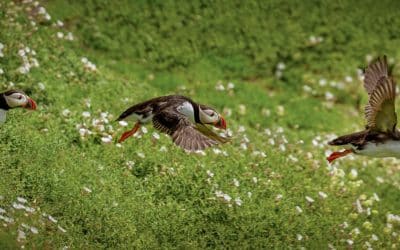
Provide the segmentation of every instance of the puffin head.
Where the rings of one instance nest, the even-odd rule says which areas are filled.
[[[5,92],[4,91],[3,96],[5,101],[9,109],[14,108],[20,107],[28,109],[35,110],[37,105],[36,105],[35,101],[28,96],[22,91],[18,90],[9,90]]]
[[[201,123],[205,124],[209,124],[221,129],[226,129],[227,126],[226,123],[225,119],[216,111],[212,108],[204,105],[200,105],[199,112],[199,118]]]

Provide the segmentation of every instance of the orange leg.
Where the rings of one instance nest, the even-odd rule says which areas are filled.
[[[339,152],[334,152],[328,157],[327,158],[328,162],[331,163],[336,159],[342,157],[346,156],[348,154],[354,152],[350,149],[346,149],[346,150],[340,152],[338,151]]]
[[[121,137],[118,141],[118,143],[120,143],[124,141],[129,137],[135,134],[140,127],[141,126],[139,122],[137,122],[134,127],[130,130],[123,133]]]

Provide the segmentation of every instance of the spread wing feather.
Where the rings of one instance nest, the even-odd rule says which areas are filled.
[[[370,64],[365,71],[364,78],[364,87],[370,96],[383,78],[388,78],[388,66],[386,56],[384,56],[383,59],[379,58],[373,63]]]
[[[375,89],[370,95],[369,102],[365,108],[365,115],[367,120],[367,124],[368,128],[376,131],[387,132],[393,132],[397,122],[397,116],[395,110],[395,104],[396,88],[394,80],[392,78],[384,77],[379,80]]]
[[[193,124],[187,117],[176,111],[175,107],[169,107],[162,110],[156,114],[153,118],[153,124],[155,128],[164,133],[170,135],[175,144],[186,150],[191,151],[203,150],[211,146],[226,142],[229,140],[219,136],[213,132],[204,125],[200,124]]]

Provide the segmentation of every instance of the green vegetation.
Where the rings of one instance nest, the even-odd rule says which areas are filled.
[[[70,1],[56,0],[37,4],[26,1],[9,1],[0,3],[0,62],[0,89],[16,87],[24,90],[38,102],[39,111],[12,110],[0,130],[0,170],[3,177],[0,183],[0,248],[67,248],[76,249],[119,248],[168,248],[191,249],[218,248],[345,248],[349,247],[398,248],[400,244],[400,171],[396,160],[347,157],[331,166],[326,163],[327,140],[335,135],[362,129],[364,122],[362,112],[366,97],[357,69],[365,67],[368,59],[387,53],[393,66],[400,57],[397,47],[400,41],[398,3],[369,1],[358,4],[342,1],[323,3],[316,1],[301,3],[277,1],[266,3],[262,1],[204,1],[192,2],[156,1],[151,4],[146,1]],[[125,129],[113,120],[128,106],[152,97],[173,93],[187,95],[199,102],[214,106],[224,114],[234,137],[231,143],[197,154],[188,154],[173,145],[170,139],[157,133],[151,126],[137,138],[132,138],[120,145],[115,142]],[[399,75],[398,67],[394,67],[394,75]]]

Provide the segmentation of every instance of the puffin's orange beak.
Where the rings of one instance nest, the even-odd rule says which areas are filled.
[[[219,120],[220,121],[218,121],[215,123],[214,124],[215,127],[226,130],[227,125],[225,120],[221,115]]]
[[[36,103],[33,99],[29,98],[28,97],[28,101],[27,103],[24,107],[24,108],[34,110],[36,110],[37,105],[36,104]]]

